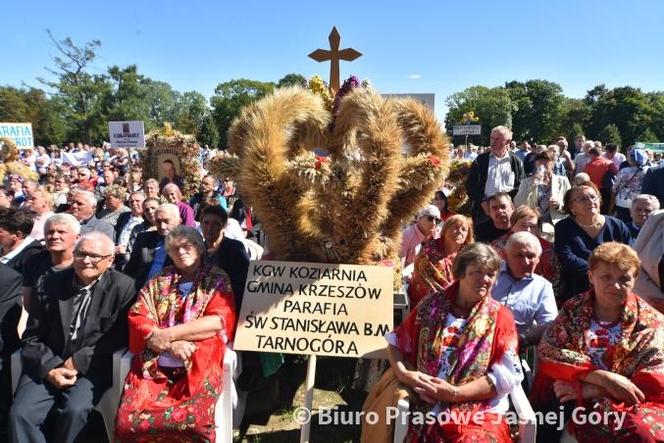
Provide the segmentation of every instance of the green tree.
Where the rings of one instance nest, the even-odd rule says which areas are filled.
[[[658,138],[653,131],[649,128],[647,128],[635,141],[646,143],[659,143],[659,139]]]
[[[162,127],[165,122],[175,123],[178,117],[178,104],[181,99],[181,94],[170,87],[169,83],[147,79],[143,86],[146,95],[145,99],[148,107],[148,121],[144,122],[146,131],[156,128]]]
[[[45,68],[56,77],[56,81],[38,79],[44,84],[52,88],[61,101],[69,127],[68,135],[70,139],[80,140],[85,142],[100,141],[107,132],[107,120],[104,114],[108,97],[111,92],[111,86],[106,75],[96,75],[89,72],[90,65],[96,57],[96,51],[101,45],[99,40],[90,41],[83,46],[77,46],[69,37],[58,41],[48,30],[47,32],[59,55],[52,58],[55,68]]]
[[[112,87],[112,92],[108,100],[108,116],[109,120],[121,121],[132,120],[138,120],[145,121],[149,119],[149,115],[150,107],[148,101],[148,92],[146,87],[147,79],[143,76],[138,74],[136,65],[131,65],[125,68],[120,68],[116,66],[110,67],[108,70]]]
[[[558,129],[558,134],[566,136],[569,142],[572,143],[574,137],[578,135],[583,135],[584,133],[583,127],[587,126],[591,113],[591,108],[584,100],[569,98],[565,98],[562,104],[561,114]]]
[[[623,142],[622,141],[618,127],[612,123],[604,127],[599,136],[599,140],[605,145],[609,143],[613,143],[619,145]]]
[[[664,140],[664,92],[659,91],[657,92],[652,92],[647,94],[648,99],[653,109],[653,113],[650,128],[654,133],[659,140]]]
[[[511,127],[512,121],[512,102],[505,88],[498,87],[490,88],[483,86],[473,86],[450,96],[445,100],[449,110],[445,120],[445,126],[448,133],[452,133],[453,126],[461,122],[464,113],[472,111],[480,118],[478,123],[482,125],[482,136],[473,136],[470,141],[488,146],[490,132],[493,127],[500,125]],[[456,137],[455,143],[462,143],[465,137]]]
[[[43,90],[35,88],[17,88],[8,86],[0,88],[0,121],[19,122],[32,122],[35,144],[45,144],[64,141],[67,131],[66,121],[63,117],[62,109],[56,99],[49,100]]]
[[[207,99],[201,93],[194,91],[188,91],[181,95],[177,104],[178,114],[175,122],[176,128],[185,133],[190,134],[197,135],[209,110],[207,103]]]
[[[593,90],[589,91],[586,99],[591,105],[592,112],[588,132],[589,137],[594,139],[598,137],[605,126],[611,123],[615,123],[621,135],[623,146],[632,145],[639,135],[643,134],[646,129],[650,127],[655,110],[647,96],[639,88],[627,87],[620,87],[609,90],[598,88],[600,92]]]
[[[297,86],[306,87],[308,83],[306,78],[299,74],[294,73],[290,73],[285,76],[278,81],[276,85],[277,88],[285,87],[290,86]]]
[[[197,138],[198,142],[211,148],[217,148],[219,145],[219,134],[215,122],[210,112],[205,117],[197,134]]]
[[[550,143],[557,134],[562,115],[564,98],[561,86],[556,83],[544,80],[529,80],[524,83],[514,81],[506,83],[505,87],[510,97],[513,106],[512,119],[512,126],[515,141],[529,139],[535,140],[539,143]]]
[[[245,79],[235,79],[218,85],[215,90],[215,94],[210,100],[213,110],[212,114],[219,134],[219,147],[224,149],[227,145],[227,132],[234,118],[238,116],[243,107],[264,96],[272,92],[275,84]]]

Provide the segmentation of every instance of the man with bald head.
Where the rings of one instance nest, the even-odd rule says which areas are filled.
[[[505,249],[506,259],[501,265],[500,271],[492,294],[493,298],[508,307],[512,311],[519,336],[521,350],[530,345],[536,345],[549,324],[556,318],[558,313],[555,299],[551,283],[543,277],[534,273],[542,252],[539,240],[532,234],[528,232],[518,232],[513,234],[508,238]]]
[[[130,258],[124,269],[125,273],[135,279],[136,289],[141,289],[148,280],[160,274],[163,267],[172,263],[165,249],[164,238],[172,229],[181,224],[180,213],[177,206],[170,203],[166,203],[161,205],[155,210],[154,219],[155,231],[146,231],[141,233],[137,236],[131,252]]]
[[[128,345],[127,312],[135,299],[136,293],[132,279],[110,268],[114,257],[114,243],[108,236],[98,232],[91,232],[82,235],[74,247],[72,268],[47,276],[43,294],[35,293],[27,326],[23,338],[22,352],[23,370],[9,417],[10,441],[47,441],[70,442],[75,440],[86,424],[90,412],[112,383],[112,354]],[[53,416],[53,427],[44,427],[48,415]]]

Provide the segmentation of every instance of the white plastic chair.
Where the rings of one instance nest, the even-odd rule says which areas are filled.
[[[113,354],[113,385],[103,395],[95,409],[102,415],[109,441],[114,441],[114,433],[115,417],[119,406],[126,377],[131,367],[132,353],[124,349]],[[233,405],[233,391],[234,387],[232,376],[237,361],[235,352],[228,348],[223,360],[223,389],[215,407],[215,426],[217,442],[231,442],[233,437],[232,419]],[[12,394],[16,391],[22,372],[22,363],[20,350],[11,355],[11,366]]]
[[[521,385],[517,384],[509,394],[511,400],[519,418],[519,441],[522,443],[535,443],[537,427],[535,414]],[[394,436],[393,443],[402,443],[406,435],[408,428],[408,420],[402,420],[403,414],[408,414],[409,410],[409,402],[407,398],[399,401],[397,405],[399,413],[395,423]]]

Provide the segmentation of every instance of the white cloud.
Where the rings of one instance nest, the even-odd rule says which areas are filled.
[[[412,74],[407,77],[410,79],[416,80],[421,78],[421,74]]]

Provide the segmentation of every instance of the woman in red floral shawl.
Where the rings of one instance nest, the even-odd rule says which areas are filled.
[[[441,233],[440,238],[431,240],[423,245],[414,262],[414,269],[408,290],[411,311],[431,291],[437,292],[449,286],[453,282],[452,265],[459,250],[474,241],[473,232],[473,223],[471,218],[461,215],[455,215],[446,220]]]
[[[552,410],[559,412],[560,403],[564,404],[568,413],[573,406],[586,408],[576,410],[569,422],[569,430],[581,442],[647,442],[664,441],[664,316],[632,292],[640,264],[639,258],[631,248],[621,243],[607,242],[597,247],[590,256],[588,276],[593,289],[566,302],[551,328],[542,339],[538,349],[539,363],[532,392],[533,407],[543,412]],[[559,434],[552,428],[538,428],[538,441],[557,441]],[[598,411],[604,419],[599,423],[590,423],[589,415]]]
[[[523,378],[517,356],[518,339],[511,312],[492,298],[490,293],[499,269],[500,259],[491,247],[478,242],[467,246],[457,254],[452,271],[456,281],[443,292],[433,293],[424,298],[399,327],[388,335],[390,363],[397,379],[418,394],[411,399],[411,420],[406,441],[449,442],[473,441],[478,442],[511,442],[509,428],[504,416],[509,407],[507,395]],[[416,417],[429,413],[442,419],[430,424],[421,424]]]
[[[116,419],[116,439],[125,442],[179,442],[204,441],[211,442],[215,440],[214,412],[216,403],[222,389],[223,359],[227,342],[233,339],[236,317],[229,277],[219,268],[203,263],[205,248],[202,237],[195,229],[179,225],[166,236],[165,247],[175,266],[165,268],[160,275],[150,280],[140,292],[139,297],[129,314],[130,349],[134,354],[131,370],[126,379],[122,401]]]

